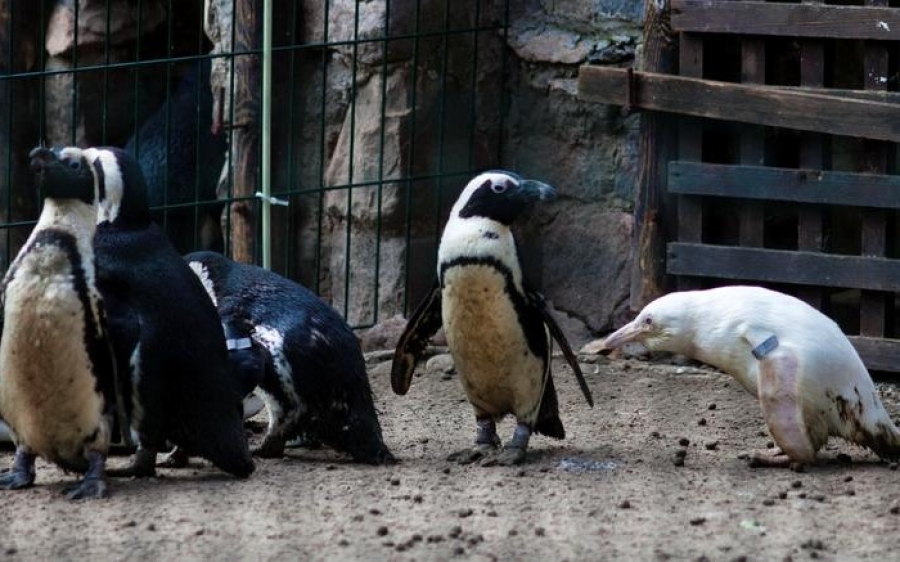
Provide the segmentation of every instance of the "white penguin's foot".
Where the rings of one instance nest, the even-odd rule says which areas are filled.
[[[19,446],[16,450],[13,466],[7,471],[0,475],[0,490],[14,490],[23,489],[33,486],[35,479],[35,455],[27,452]]]
[[[805,472],[805,464],[793,460],[778,447],[772,451],[755,452],[748,457],[748,466],[751,468],[789,468],[796,472]]]

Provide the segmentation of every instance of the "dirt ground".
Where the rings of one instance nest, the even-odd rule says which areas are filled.
[[[515,468],[459,466],[444,460],[447,454],[471,443],[475,423],[456,376],[442,371],[440,359],[420,369],[407,397],[393,396],[389,384],[389,362],[376,354],[369,367],[387,443],[402,461],[394,467],[357,466],[328,451],[291,450],[285,459],[259,461],[255,475],[245,482],[232,479],[199,462],[184,470],[162,470],[159,478],[150,481],[113,480],[110,499],[79,503],[67,502],[59,492],[73,477],[40,461],[36,488],[0,494],[0,560],[74,559],[365,560],[535,560],[710,560],[897,559],[900,548],[900,471],[861,450],[832,441],[819,464],[802,474],[780,469],[749,469],[740,454],[770,445],[756,402],[725,375],[700,367],[587,357],[582,365],[596,400],[592,410],[584,403],[569,369],[557,358],[556,379],[567,437],[564,441],[533,437],[528,464]],[[880,384],[889,411],[900,415],[900,390]],[[12,456],[7,449],[0,453],[0,465],[8,465]],[[500,434],[509,438],[513,425],[505,422]],[[683,466],[678,466],[678,450],[685,450]],[[117,457],[110,464],[124,464],[127,458]]]

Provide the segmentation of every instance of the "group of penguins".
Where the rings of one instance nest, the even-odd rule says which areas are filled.
[[[384,442],[361,349],[355,334],[335,310],[301,285],[254,265],[239,264],[213,251],[180,255],[151,219],[147,185],[139,165],[127,151],[116,148],[39,147],[30,152],[30,165],[44,205],[38,223],[3,279],[0,324],[0,417],[9,427],[16,449],[12,467],[0,475],[0,490],[32,487],[37,456],[83,476],[64,490],[70,499],[106,497],[108,476],[153,477],[159,452],[170,451],[161,464],[178,468],[197,455],[236,477],[248,477],[254,470],[253,456],[281,458],[289,440],[299,437],[349,454],[355,461],[376,464],[396,462]],[[434,286],[410,318],[394,352],[390,382],[395,393],[405,395],[431,338],[441,327],[477,423],[474,444],[450,455],[450,461],[512,466],[523,462],[533,432],[560,439],[565,436],[550,366],[555,339],[589,406],[594,402],[577,360],[542,296],[527,285],[511,226],[534,202],[554,200],[555,188],[504,170],[483,172],[469,181],[454,204],[440,241]],[[812,461],[830,434],[867,446],[885,459],[900,457],[900,433],[885,412],[868,372],[840,329],[824,315],[795,298],[756,286],[666,294],[605,340],[609,350],[633,342],[698,358],[732,375],[760,400],[764,419],[781,450],[757,462],[798,466]],[[263,398],[269,423],[261,444],[251,454],[244,425],[243,400],[253,392]],[[136,448],[128,467],[107,470],[106,461],[112,441]],[[496,423],[509,414],[517,421],[511,438],[502,445]]]

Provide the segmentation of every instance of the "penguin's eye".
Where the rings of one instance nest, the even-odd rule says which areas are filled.
[[[507,191],[510,184],[508,181],[503,183],[491,183],[491,190],[496,194],[501,194]]]
[[[68,160],[68,165],[71,170],[77,171],[81,169],[82,165],[80,160],[78,159]]]
[[[644,321],[644,324],[648,326],[651,326],[653,323],[652,317],[651,316],[647,316]]]

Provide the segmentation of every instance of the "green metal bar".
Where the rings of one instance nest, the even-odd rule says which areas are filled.
[[[358,99],[358,67],[357,60],[358,56],[359,42],[354,42],[352,46],[352,58],[351,81],[353,94],[351,103],[349,124],[350,130],[348,166],[348,182],[354,182],[355,129],[356,121],[356,103]],[[351,269],[350,264],[352,233],[352,201],[353,189],[347,189],[345,244],[344,285],[344,318],[347,319],[349,314]],[[359,37],[360,3],[355,4],[354,25],[354,37]]]
[[[272,0],[263,0],[263,43],[262,66],[262,137],[261,141],[262,151],[261,161],[262,217],[262,266],[266,269],[271,269],[271,124],[272,94],[271,90],[272,74]]]
[[[376,243],[375,260],[375,282],[373,288],[373,307],[371,324],[376,324],[378,320],[380,303],[379,295],[380,281],[381,238],[382,232],[382,203],[384,180],[384,169],[385,127],[381,126],[379,140],[378,177],[376,201],[377,208],[376,217],[376,230],[375,239]],[[380,121],[383,125],[386,119],[387,93],[387,82],[388,74],[387,69],[388,49],[390,33],[391,9],[391,0],[386,0],[385,7],[385,26],[384,41],[382,42],[381,93]]]
[[[408,153],[408,157],[405,182],[407,186],[406,195],[405,240],[405,248],[411,248],[412,211],[413,189],[414,183],[413,177],[415,151],[417,89],[419,54],[419,48],[418,33],[420,29],[421,7],[421,0],[416,0],[415,21],[415,38],[413,44],[411,79],[412,86],[410,96],[409,131],[410,139]],[[405,256],[404,271],[404,287],[409,288],[411,258],[408,250]],[[402,308],[405,314],[409,306],[409,297],[408,290],[404,290],[403,303]]]
[[[322,84],[320,102],[320,129],[319,134],[320,144],[319,167],[318,173],[320,186],[325,186],[325,166],[327,146],[326,135],[326,125],[325,120],[327,107],[326,102],[328,70],[328,62],[329,58],[327,49],[321,49]],[[315,266],[315,289],[318,294],[321,290],[322,256],[322,245],[321,241],[323,236],[324,216],[325,190],[321,188],[318,193],[317,224],[317,238],[320,242],[316,245]],[[330,10],[330,2],[324,2],[324,9],[323,20],[324,24],[323,37],[323,42],[328,43],[329,30],[328,25]]]

